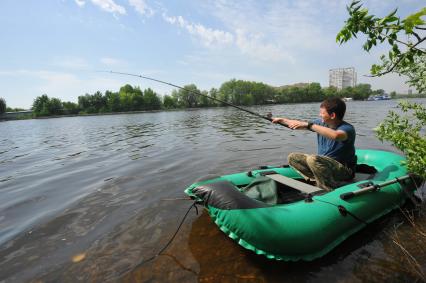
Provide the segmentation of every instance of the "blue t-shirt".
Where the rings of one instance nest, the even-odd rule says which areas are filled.
[[[332,158],[352,169],[354,169],[356,164],[355,145],[354,147],[356,134],[354,127],[350,124],[344,121],[334,130],[340,130],[346,132],[347,136],[347,139],[343,141],[339,141],[330,139],[318,134],[317,135],[318,151],[318,155],[327,156]],[[311,122],[326,127],[330,127],[324,123],[321,119],[316,119]]]

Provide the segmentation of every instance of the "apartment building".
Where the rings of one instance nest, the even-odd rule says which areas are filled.
[[[335,87],[339,90],[340,90],[346,87],[352,87],[356,86],[357,80],[357,74],[354,67],[349,67],[347,68],[340,68],[330,69],[329,72],[329,86],[331,86]]]

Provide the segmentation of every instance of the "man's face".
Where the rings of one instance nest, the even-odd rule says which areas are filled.
[[[329,114],[326,109],[321,107],[320,110],[319,115],[322,120],[322,122],[327,123],[325,124],[329,124],[335,117],[335,113]]]

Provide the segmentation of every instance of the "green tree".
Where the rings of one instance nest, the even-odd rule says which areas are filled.
[[[71,102],[64,102],[62,103],[63,109],[63,113],[66,114],[78,114],[80,110],[78,106],[78,104]]]
[[[372,93],[373,95],[377,95],[381,96],[385,95],[385,91],[382,89],[376,89],[378,90],[374,90]]]
[[[165,109],[170,109],[177,108],[177,102],[174,97],[167,95],[165,95],[163,99],[163,105]]]
[[[215,100],[213,100],[216,99],[220,99],[219,97],[219,93],[218,89],[214,88],[211,88],[209,92],[209,96],[213,98],[215,98],[213,99],[210,99],[209,106],[218,106],[219,104],[219,102]]]
[[[347,8],[350,16],[337,36],[337,41],[341,43],[347,42],[360,32],[368,36],[363,48],[367,51],[378,44],[388,44],[392,47],[387,55],[381,55],[382,65],[372,65],[371,72],[372,76],[380,76],[392,72],[409,76],[408,83],[420,92],[424,92],[426,88],[426,51],[418,45],[426,40],[426,36],[422,36],[417,32],[426,30],[425,21],[421,18],[426,15],[426,7],[402,20],[396,15],[397,9],[382,19],[369,14],[368,10],[362,7],[359,1],[355,1]],[[424,127],[426,123],[426,109],[421,104],[402,102],[398,105],[403,113],[399,114],[393,111],[389,112],[387,117],[379,126],[377,132],[379,139],[389,141],[406,155],[408,170],[426,179],[426,143]]]
[[[210,101],[212,100],[207,97],[209,95],[207,91],[203,91],[200,93],[204,95],[198,95],[198,106],[201,107],[206,107],[210,106]]]
[[[35,116],[45,116],[49,115],[48,105],[50,100],[48,96],[45,94],[41,95],[43,96],[36,97],[36,98],[33,102],[32,108]]]
[[[320,83],[314,82],[312,83],[310,83],[307,88],[307,93],[309,101],[320,101],[324,99],[324,94],[320,85]]]
[[[352,96],[354,100],[364,100],[368,98],[373,93],[370,84],[357,84],[353,89],[353,96]]]
[[[129,111],[133,110],[133,94],[134,90],[132,86],[128,84],[126,84],[120,88],[119,93],[120,105],[121,111]]]
[[[274,88],[263,83],[232,79],[223,83],[219,89],[220,95],[219,99],[233,104],[240,105],[245,105],[262,104],[274,102],[277,95],[277,90],[276,92]]]
[[[132,99],[132,110],[136,111],[140,110],[144,110],[146,108],[144,94],[139,87],[134,87],[133,92],[131,97]]]
[[[332,86],[328,87],[323,89],[323,93],[325,97],[333,97],[337,96],[338,91],[336,87]]]
[[[223,92],[219,90],[217,97],[220,100],[228,103],[232,102],[230,100],[230,96],[228,92]],[[221,103],[219,103],[220,106],[224,106],[227,104]]]
[[[90,103],[94,110],[94,112],[105,112],[105,111],[107,107],[107,101],[105,96],[103,96],[102,92],[98,91],[97,90],[90,98]]]
[[[294,103],[299,102],[303,102],[303,89],[297,86],[292,86],[288,89],[289,101],[289,102]]]
[[[380,76],[393,72],[409,77],[407,83],[411,86],[415,88],[421,93],[426,91],[426,48],[422,48],[420,44],[426,40],[426,35],[419,33],[426,29],[425,21],[421,18],[426,15],[426,7],[415,13],[410,15],[404,19],[397,16],[397,8],[386,16],[382,18],[369,14],[368,9],[362,7],[359,1],[354,1],[347,8],[350,16],[342,29],[338,34],[336,40],[341,44],[346,42],[357,36],[358,32],[364,34],[367,38],[363,46],[364,50],[369,51],[373,47],[379,44],[388,44],[390,49],[387,54],[380,57],[381,64],[373,64],[370,71],[373,76]]]
[[[78,99],[78,105],[80,109],[81,109],[83,113],[93,113],[97,112],[95,108],[92,103],[92,99],[91,95],[86,93],[84,96],[79,96]]]
[[[236,79],[232,79],[228,81],[223,83],[222,84],[219,90],[222,95],[228,99],[223,101],[229,102],[233,104],[240,105],[241,103],[241,96],[243,91],[242,90],[241,83],[238,83]],[[240,86],[237,85],[239,84]]]
[[[0,99],[0,115],[6,112],[7,106],[6,108],[6,103],[5,99],[1,98]]]
[[[259,82],[249,82],[248,86],[250,89],[249,93],[253,96],[253,103],[250,104],[263,104],[275,102],[275,98],[277,94],[276,90],[272,87],[266,84]]]
[[[288,103],[289,97],[289,88],[287,87],[279,87],[281,88],[277,88],[276,94],[275,98],[277,103]]]
[[[354,95],[354,88],[349,86],[350,87],[346,87],[339,91],[338,94],[339,97],[353,97]]]
[[[200,93],[200,89],[199,91],[195,84],[189,84],[191,85],[185,85],[182,90],[181,88],[176,92],[172,92],[172,96],[176,97],[179,106],[181,107],[188,108],[197,107],[198,105],[197,96],[199,96],[195,93]]]
[[[63,105],[60,99],[56,98],[50,98],[47,104],[48,114],[49,115],[58,115],[63,114]]]
[[[105,94],[106,99],[106,103],[108,111],[113,112],[117,112],[121,111],[120,98],[120,96],[118,92],[116,92],[106,91]]]
[[[254,96],[250,93],[245,93],[240,96],[240,101],[241,105],[247,106],[251,105],[253,105],[255,104],[255,100]]]
[[[159,97],[152,89],[148,88],[149,89],[144,90],[143,97],[144,95],[145,104],[145,108],[149,110],[157,110],[161,108],[161,100]]]
[[[57,115],[63,114],[63,105],[60,99],[56,98],[49,98],[46,94],[42,94],[44,95],[38,97],[34,100],[32,110],[33,108],[33,112],[36,117],[40,116],[44,116]]]

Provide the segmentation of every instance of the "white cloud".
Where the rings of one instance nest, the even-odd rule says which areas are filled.
[[[202,44],[208,47],[217,47],[221,46],[228,45],[234,42],[234,35],[228,32],[216,29],[208,28],[201,24],[197,24],[191,23],[186,20],[181,16],[175,17],[170,17],[163,13],[163,19],[167,22],[171,24],[176,25],[179,27],[184,29],[190,34],[196,38],[199,39]]]
[[[267,42],[261,34],[251,34],[243,30],[236,30],[236,44],[241,51],[241,52],[259,60],[264,61],[288,61],[294,64],[295,60],[294,57],[284,50],[277,45],[272,44]]]
[[[75,0],[76,4],[80,7],[83,7],[84,6],[86,2],[83,0]]]
[[[123,15],[127,13],[124,7],[119,5],[114,2],[114,0],[91,0],[91,2],[95,5],[99,7],[103,10],[114,14],[119,14]],[[86,4],[86,0],[74,0],[76,4],[80,7],[82,7]],[[135,1],[137,2],[137,0],[128,0],[132,2]]]
[[[306,48],[311,50],[321,48],[324,44],[325,40],[318,31],[315,24],[306,25],[303,21],[307,16],[300,20],[301,11],[305,9],[310,3],[298,3],[300,12],[295,15],[291,15],[291,11],[285,13],[285,7],[279,6],[282,1],[278,1],[273,4],[262,4],[262,8],[255,2],[249,0],[243,3],[240,1],[212,1],[212,6],[207,7],[226,28],[221,30],[209,28],[202,24],[196,24],[192,23],[181,16],[168,16],[163,12],[163,19],[167,22],[185,30],[196,39],[200,40],[204,46],[209,47],[234,46],[239,51],[241,55],[249,57],[258,61],[275,62],[279,61],[284,62],[295,63],[295,56],[289,46],[298,51],[302,48]],[[298,39],[296,43],[294,39]]]
[[[95,5],[99,7],[103,10],[114,14],[119,14],[123,15],[126,14],[126,11],[124,7],[119,5],[114,2],[114,0],[91,0],[91,2]]]
[[[137,12],[142,15],[148,16],[149,17],[153,15],[154,14],[154,10],[152,9],[147,5],[145,0],[129,0],[129,4],[134,7]]]
[[[283,1],[268,1],[261,4],[253,1],[246,1],[244,5],[240,5],[240,1],[214,1],[212,10],[215,16],[219,18],[228,29],[233,31],[242,30],[251,38],[256,38],[255,34],[262,34],[255,43],[262,45],[266,44],[284,52],[296,53],[302,49],[311,50],[315,50],[328,47],[335,42],[327,31],[328,27],[327,25],[329,17],[333,18],[333,14],[330,10],[335,10],[335,3],[328,4],[327,2],[321,3],[324,6],[320,8],[314,4],[312,0],[291,2]],[[333,9],[327,10],[327,7],[333,7]]]

